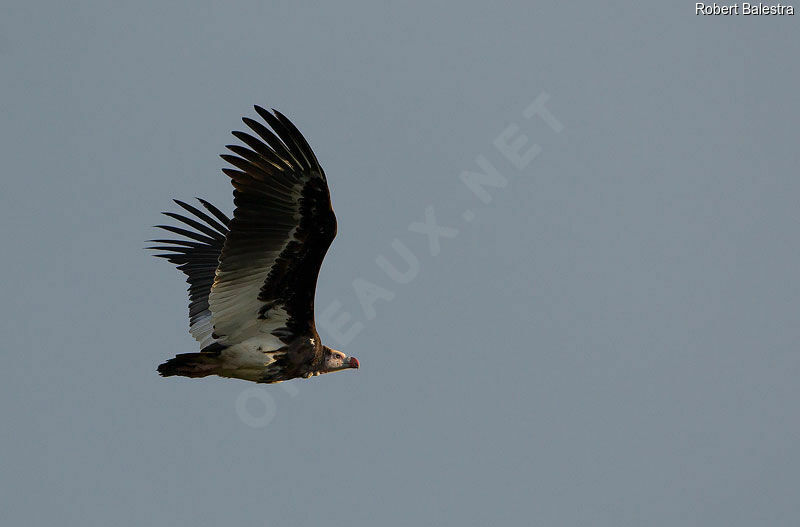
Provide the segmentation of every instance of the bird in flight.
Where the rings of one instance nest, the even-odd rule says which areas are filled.
[[[222,169],[232,182],[235,209],[231,219],[206,200],[198,199],[198,206],[174,200],[187,214],[163,213],[184,226],[161,225],[155,226],[179,237],[149,241],[161,244],[147,248],[162,251],[154,255],[166,259],[188,276],[190,332],[200,344],[200,352],[180,354],[157,367],[162,376],[204,377],[214,375],[262,383],[275,383],[299,377],[303,378],[359,367],[359,361],[321,343],[314,321],[314,298],[317,279],[323,259],[336,234],[337,225],[325,174],[310,146],[295,126],[282,113],[255,106],[255,110],[268,126],[247,117],[242,119],[253,134],[236,131],[232,134],[245,144],[225,147],[233,153],[220,156],[233,167]]]

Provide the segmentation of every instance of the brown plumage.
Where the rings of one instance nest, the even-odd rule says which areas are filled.
[[[287,118],[275,110],[271,113],[257,106],[256,111],[271,129],[248,117],[242,120],[257,136],[242,132],[232,133],[247,146],[229,145],[228,149],[236,155],[225,154],[220,156],[234,167],[223,169],[234,187],[234,213],[231,219],[205,200],[197,199],[206,212],[181,201],[174,201],[193,217],[169,212],[163,213],[193,229],[164,225],[156,226],[185,238],[152,240],[161,244],[150,248],[165,251],[156,255],[170,261],[186,274],[189,285],[190,332],[202,345],[201,352],[180,354],[159,366],[158,371],[163,376],[203,377],[213,375],[269,383],[359,367],[357,359],[322,345],[314,323],[314,297],[320,266],[337,230],[325,174],[306,140]]]

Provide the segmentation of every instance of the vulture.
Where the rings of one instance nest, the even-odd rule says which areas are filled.
[[[251,133],[234,131],[233,135],[244,144],[225,146],[231,153],[220,156],[233,167],[221,169],[233,185],[234,212],[231,219],[208,201],[199,198],[196,205],[174,200],[184,213],[163,212],[179,225],[159,225],[155,227],[177,236],[152,240],[155,256],[168,260],[188,277],[190,333],[199,342],[200,352],[180,354],[158,366],[159,375],[197,378],[213,375],[261,383],[274,383],[360,367],[357,359],[322,344],[314,322],[314,301],[316,284],[322,261],[337,232],[337,225],[325,174],[309,144],[294,125],[281,112],[254,107],[264,123],[244,116],[243,121]]]

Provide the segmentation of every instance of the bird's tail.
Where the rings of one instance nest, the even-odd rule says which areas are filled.
[[[172,376],[182,376],[194,378],[204,377],[210,375],[218,374],[219,371],[220,361],[217,355],[200,352],[195,353],[190,353],[180,354],[173,358],[158,366],[157,370],[160,375],[165,377]]]

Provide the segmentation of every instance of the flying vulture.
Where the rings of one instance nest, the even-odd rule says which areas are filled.
[[[295,126],[277,110],[269,112],[256,105],[255,110],[268,126],[246,117],[242,120],[254,134],[236,131],[232,134],[247,146],[231,145],[225,147],[234,153],[220,156],[234,167],[222,169],[232,182],[235,209],[231,219],[203,198],[197,207],[178,200],[174,202],[189,214],[163,213],[185,226],[159,225],[155,227],[174,233],[179,238],[150,240],[161,245],[148,248],[162,251],[154,256],[166,259],[188,276],[190,332],[202,348],[199,352],[180,354],[160,365],[157,371],[163,376],[203,377],[213,375],[263,383],[274,383],[300,377],[304,378],[359,367],[359,361],[321,343],[314,321],[314,300],[317,278],[324,257],[336,234],[337,226],[325,174],[310,146]]]

